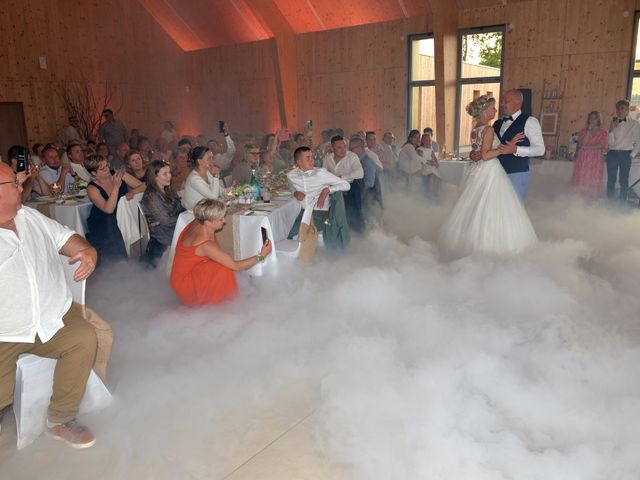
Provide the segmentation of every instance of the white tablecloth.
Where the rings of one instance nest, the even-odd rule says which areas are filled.
[[[273,211],[269,212],[254,211],[249,215],[239,213],[232,215],[226,228],[233,228],[233,255],[235,260],[247,258],[258,254],[262,245],[261,227],[266,228],[268,236],[273,245],[278,241],[286,238],[301,208],[301,203],[292,198],[284,201],[273,200],[270,205]],[[180,235],[186,226],[194,219],[193,212],[185,211],[179,215],[173,237],[167,265],[167,275],[170,275],[177,242]],[[264,268],[277,262],[277,257],[275,248],[263,264],[257,264],[247,271],[254,275],[262,275]],[[252,205],[259,208],[260,206]]]
[[[69,200],[62,204],[49,204],[50,217],[73,230],[84,237],[88,231],[87,220],[91,211],[92,203],[88,200]],[[27,206],[38,209],[39,211],[43,212],[42,206],[48,202],[26,202]]]
[[[467,166],[471,162],[468,160],[444,160],[440,161],[439,168],[441,178],[444,182],[455,185],[460,185],[464,176],[464,172]]]

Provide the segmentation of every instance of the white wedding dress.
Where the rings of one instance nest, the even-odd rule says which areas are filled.
[[[461,194],[440,232],[438,242],[441,249],[451,256],[462,256],[477,252],[501,254],[517,254],[537,241],[537,236],[521,201],[497,157],[486,161],[473,162],[468,166],[463,180]],[[482,134],[485,125],[472,130],[472,149],[479,151],[481,142]],[[494,135],[493,148],[497,148],[499,141]]]

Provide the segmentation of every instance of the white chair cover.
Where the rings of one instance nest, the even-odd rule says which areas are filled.
[[[48,406],[52,395],[53,375],[56,363],[55,359],[44,358],[29,354],[20,356],[16,364],[16,383],[14,391],[13,409],[16,421],[17,437],[17,448],[21,449],[32,443],[44,431]],[[112,402],[112,396],[97,375],[92,371],[88,380],[85,394],[80,406],[80,414],[104,408]],[[78,283],[72,278],[80,262],[70,265],[67,257],[61,256],[66,280],[71,290],[73,299],[77,303],[84,305],[85,297],[86,279]]]
[[[117,222],[123,238],[128,255],[131,256],[131,245],[140,240],[142,236],[139,226],[138,207],[143,195],[143,191],[135,195],[131,200],[127,200],[126,197],[121,197],[118,203],[116,216]]]

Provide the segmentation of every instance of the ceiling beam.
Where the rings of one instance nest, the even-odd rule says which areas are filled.
[[[280,114],[281,125],[296,130],[302,128],[298,123],[298,92],[297,69],[297,41],[296,34],[273,0],[245,0],[265,27],[273,33],[275,39],[274,44],[274,66]]]

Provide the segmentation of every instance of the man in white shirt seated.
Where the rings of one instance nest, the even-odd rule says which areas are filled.
[[[69,165],[71,170],[66,178],[65,189],[67,192],[70,186],[68,185],[73,183],[77,177],[88,184],[93,179],[84,166],[85,155],[80,144],[72,144],[67,147],[66,151],[70,162]]]
[[[70,165],[61,165],[60,159],[57,150],[53,144],[47,144],[42,152],[42,157],[43,165],[40,169],[39,176],[47,185],[34,184],[34,190],[42,195],[51,195],[51,186],[55,184],[64,190],[66,183],[66,178],[71,169]],[[68,193],[66,190],[64,193]]]
[[[289,234],[289,238],[293,238],[298,232],[301,223],[311,225],[311,218],[318,232],[323,232],[324,242],[328,247],[337,246],[346,246],[350,240],[342,196],[334,196],[328,198],[330,194],[349,191],[350,187],[349,183],[326,170],[314,166],[313,152],[309,147],[303,146],[297,148],[294,153],[295,168],[288,173],[287,177],[296,199],[301,202],[303,210],[295,222]]]
[[[71,263],[81,263],[75,274],[75,281],[83,281],[94,271],[97,258],[96,251],[84,238],[33,209],[21,205],[20,199],[22,187],[13,171],[6,164],[0,164],[0,298],[4,313],[0,317],[0,413],[12,403],[16,376],[16,362],[20,354],[27,353],[57,359],[53,384],[53,392],[49,406],[46,431],[49,436],[62,440],[76,448],[91,447],[96,441],[89,429],[77,423],[75,419],[96,354],[96,331],[84,318],[81,306],[72,302],[71,293],[65,281],[60,253],[69,257]]]

